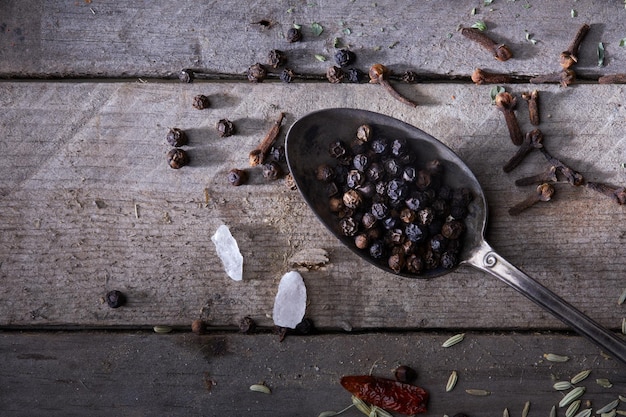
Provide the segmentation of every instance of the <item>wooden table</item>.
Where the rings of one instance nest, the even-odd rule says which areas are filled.
[[[564,396],[551,385],[590,368],[581,407],[596,410],[626,393],[626,367],[495,278],[466,267],[434,280],[411,280],[380,271],[355,256],[322,227],[298,193],[279,181],[264,180],[260,168],[248,167],[248,153],[258,144],[281,111],[287,115],[277,142],[281,144],[290,125],[308,112],[331,107],[353,107],[385,113],[423,129],[453,149],[471,168],[484,188],[490,212],[487,240],[504,257],[606,327],[620,334],[626,306],[616,303],[625,288],[624,207],[587,188],[558,181],[554,198],[513,217],[507,211],[534,189],[515,186],[516,179],[543,171],[549,165],[538,151],[528,156],[520,167],[505,175],[501,168],[515,151],[501,113],[491,104],[492,85],[474,85],[469,78],[475,68],[516,75],[516,81],[502,86],[520,99],[516,114],[523,131],[533,130],[521,92],[538,89],[545,147],[591,180],[623,187],[626,182],[626,109],[622,84],[598,84],[598,76],[623,72],[626,57],[623,2],[455,1],[425,1],[405,6],[394,1],[228,2],[205,4],[194,1],[89,1],[0,2],[0,150],[0,279],[0,408],[3,416],[48,415],[313,416],[350,405],[350,395],[338,384],[341,375],[370,373],[388,378],[399,363],[418,370],[417,384],[431,392],[428,415],[496,416],[508,409],[510,416],[520,415],[528,401],[531,415],[546,417]],[[318,328],[313,335],[289,335],[281,342],[273,332],[272,309],[280,276],[293,269],[301,271],[309,294],[306,315]],[[379,85],[328,82],[325,75],[340,47],[351,49],[357,56],[356,67],[366,72],[374,62],[390,67],[395,88],[419,104],[415,109],[392,99]],[[580,50],[574,86],[527,83],[532,76],[560,71],[558,58],[584,22],[592,26]],[[244,280],[238,283],[227,278],[210,237],[221,224],[228,224],[244,256]],[[249,83],[244,73],[254,63],[266,64],[270,49],[283,50],[296,77],[290,84],[278,81],[279,68],[262,83]],[[510,46],[515,57],[500,63],[457,30],[483,20],[491,37]],[[191,164],[177,171],[168,167],[166,133],[175,126],[189,134]],[[249,169],[250,181],[242,187],[230,187],[225,176],[232,167]],[[103,296],[114,288],[127,294],[128,304],[115,310],[108,307]],[[177,73],[185,67],[207,72],[191,84],[180,83]],[[223,117],[235,122],[236,135],[220,138],[215,125]],[[238,333],[238,323],[247,315],[259,325],[252,335]],[[284,34],[295,24],[302,26],[303,41],[289,44]],[[190,323],[198,318],[210,325],[207,335],[191,334]],[[208,95],[211,107],[198,111],[191,106],[195,95]],[[446,350],[440,344],[456,333],[465,333],[465,341]],[[273,390],[270,395],[249,391],[249,385],[262,382]],[[455,389],[445,392],[446,382],[453,369],[460,375]],[[568,362],[549,362],[546,353],[568,355]],[[404,71],[416,72],[417,83],[401,82]],[[172,333],[155,334],[154,325],[171,326]],[[488,390],[489,396],[469,396],[467,389]],[[606,50],[602,66],[598,66],[598,43]],[[595,381],[604,378],[613,384],[606,389]]]

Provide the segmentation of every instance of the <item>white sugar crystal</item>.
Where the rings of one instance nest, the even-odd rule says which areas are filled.
[[[278,287],[278,291],[275,300],[273,312],[273,318],[275,325],[293,329],[301,322],[304,316],[306,307],[306,288],[302,277],[297,271],[292,271],[287,273],[282,277]]]
[[[236,241],[230,232],[229,228],[225,225],[221,225],[214,234],[211,239],[215,245],[217,253],[223,264],[225,270],[229,277],[236,281],[241,281],[243,274],[243,257],[240,252]]]

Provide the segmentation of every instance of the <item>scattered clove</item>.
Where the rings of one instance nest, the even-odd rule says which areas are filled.
[[[521,163],[525,156],[529,154],[533,149],[539,149],[543,147],[543,133],[538,129],[534,130],[526,134],[523,142],[520,146],[515,154],[503,167],[504,172],[510,172]]]
[[[488,72],[483,70],[477,67],[472,74],[471,78],[474,83],[478,85],[489,84],[504,84],[512,82],[514,79],[511,75],[507,74],[495,73]]]
[[[575,186],[579,186],[584,184],[584,177],[578,172],[572,169],[568,166],[558,159],[549,154],[547,150],[543,146],[540,150],[551,165],[554,165],[559,172],[565,176],[567,180],[570,184]]]
[[[540,124],[540,120],[538,106],[538,99],[539,99],[537,90],[533,90],[532,92],[522,92],[521,96],[528,104],[529,118],[532,125],[537,126]]]
[[[369,71],[370,83],[375,84],[379,84],[383,86],[393,97],[403,103],[408,105],[412,107],[417,107],[417,104],[403,96],[392,87],[387,78],[389,74],[389,69],[381,64],[375,64],[371,66]]]
[[[541,173],[532,176],[521,178],[515,181],[515,185],[522,186],[538,184],[550,182],[557,182],[556,170],[556,166],[550,166],[547,170]]]
[[[281,112],[278,119],[274,122],[271,128],[257,148],[251,151],[249,155],[249,162],[251,166],[256,166],[263,163],[267,156],[270,149],[277,137],[283,120],[286,113]]]
[[[623,74],[612,74],[599,77],[598,82],[600,84],[626,84],[626,73],[621,73]]]
[[[513,110],[515,109],[517,102],[516,98],[508,92],[504,92],[496,95],[495,103],[497,108],[503,113],[512,142],[519,147],[523,143],[524,137],[518,123],[517,119]]]
[[[607,184],[596,182],[587,182],[586,186],[591,189],[600,193],[613,199],[617,204],[622,205],[626,204],[626,187],[615,187]]]
[[[574,71],[570,69],[565,69],[562,71],[557,73],[542,75],[537,76],[530,79],[530,83],[536,84],[549,83],[560,83],[561,87],[566,87],[574,83],[576,79],[576,75]]]
[[[581,26],[576,34],[574,39],[567,49],[561,53],[559,60],[560,65],[564,69],[569,69],[578,62],[578,54],[579,48],[584,38],[587,34],[591,27],[587,23]]]
[[[499,44],[493,40],[487,35],[481,31],[477,29],[473,28],[461,28],[461,34],[467,38],[477,43],[486,49],[493,52],[495,58],[500,61],[506,61],[512,57],[512,53],[508,46],[504,44]]]
[[[523,201],[517,204],[509,209],[509,214],[513,216],[518,215],[523,211],[529,208],[538,202],[543,201],[550,201],[555,191],[553,186],[547,183],[543,183],[538,186],[535,192]]]

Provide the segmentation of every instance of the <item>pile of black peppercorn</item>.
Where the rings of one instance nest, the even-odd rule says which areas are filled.
[[[341,235],[353,238],[355,247],[369,254],[372,259],[395,272],[419,275],[441,268],[450,269],[458,264],[462,241],[466,228],[464,220],[468,212],[468,206],[473,197],[469,189],[448,187],[443,180],[443,166],[439,160],[433,160],[420,167],[416,162],[416,154],[405,139],[376,136],[369,125],[361,125],[356,133],[356,138],[348,144],[341,140],[333,141],[328,148],[334,163],[319,165],[316,170],[317,179],[325,183],[331,212],[336,215],[336,227]]]

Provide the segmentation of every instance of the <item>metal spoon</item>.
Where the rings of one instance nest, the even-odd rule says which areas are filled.
[[[365,123],[372,126],[377,135],[389,138],[406,138],[417,155],[416,166],[423,166],[425,162],[435,159],[442,161],[445,174],[445,182],[452,187],[466,187],[472,191],[474,198],[469,208],[469,214],[465,221],[467,229],[460,258],[460,265],[468,265],[497,277],[551,313],[570,327],[596,344],[606,352],[626,364],[626,342],[594,321],[497,254],[485,240],[484,235],[487,222],[487,203],[480,185],[472,172],[454,152],[441,142],[417,128],[389,116],[363,110],[344,108],[334,108],[313,112],[297,120],[290,128],[285,143],[287,162],[298,189],[315,214],[332,233],[349,248],[364,259],[382,269],[391,272],[386,265],[380,264],[356,248],[351,238],[345,237],[337,230],[335,216],[330,211],[325,186],[316,177],[315,170],[322,163],[334,164],[335,160],[330,156],[328,150],[330,143],[340,139],[346,142],[355,137],[357,128]],[[400,274],[414,278],[430,278],[445,274],[451,270],[438,269],[419,275]]]

